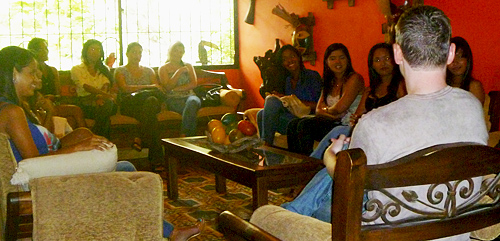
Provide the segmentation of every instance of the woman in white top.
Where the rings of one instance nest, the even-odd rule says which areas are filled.
[[[306,117],[292,121],[288,125],[287,133],[288,147],[290,151],[301,153],[309,156],[313,150],[314,139],[320,141],[333,127],[340,125],[349,125],[350,117],[356,110],[359,104],[364,91],[364,81],[362,76],[354,71],[348,50],[342,43],[333,43],[326,49],[324,57],[323,86],[322,92],[316,107],[315,117]]]
[[[83,110],[86,118],[94,119],[95,123],[92,130],[95,134],[109,138],[110,132],[110,117],[116,113],[117,107],[113,96],[110,91],[112,84],[113,77],[108,68],[103,64],[104,56],[102,44],[97,40],[91,39],[85,42],[82,51],[82,64],[75,66],[71,69],[71,78],[77,89],[78,101],[77,105]]]
[[[193,90],[197,85],[197,79],[196,74],[192,65],[181,61],[185,51],[184,45],[180,42],[176,42],[170,47],[168,59],[165,65],[160,67],[159,72],[160,81],[163,87],[167,92],[168,97],[167,101],[168,109],[182,114],[181,136],[191,136],[195,135],[196,131],[197,120],[196,116],[198,111],[201,106],[201,99],[194,94]]]

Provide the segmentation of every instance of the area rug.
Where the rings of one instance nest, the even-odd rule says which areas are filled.
[[[178,178],[179,192],[179,199],[175,201],[168,199],[165,191],[164,193],[165,201],[165,219],[179,227],[192,225],[200,218],[206,219],[208,225],[204,232],[195,240],[225,240],[222,234],[217,231],[217,217],[223,211],[228,210],[248,221],[252,212],[251,206],[252,202],[251,189],[235,182],[227,180],[227,193],[221,195],[215,191],[215,175],[200,169],[187,167],[179,171]],[[293,191],[290,189],[279,189],[281,190],[269,191],[269,204],[279,205],[285,202],[293,200]],[[166,183],[164,180],[164,190],[166,191]]]
[[[223,235],[217,231],[217,218],[220,213],[226,210],[230,211],[242,218],[248,220],[253,212],[251,207],[252,199],[251,190],[252,189],[227,179],[227,193],[221,195],[215,191],[215,175],[204,170],[194,167],[180,165],[178,173],[178,184],[179,196],[178,200],[171,200],[167,198],[166,172],[162,171],[158,172],[162,177],[164,181],[164,218],[176,227],[182,227],[194,225],[200,217],[206,221],[207,226],[201,235],[191,240],[202,240],[206,241],[217,240],[226,240]],[[269,191],[269,204],[279,205],[285,202],[291,201],[298,192],[301,187],[296,187]],[[140,170],[149,171],[149,163],[146,158],[137,158],[142,154],[134,155],[126,150],[121,152],[120,160],[129,160]],[[123,157],[131,157],[124,154],[131,154],[136,157],[135,159],[129,159]]]

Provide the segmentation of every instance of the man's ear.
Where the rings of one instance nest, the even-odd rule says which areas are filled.
[[[403,63],[403,55],[400,44],[394,43],[393,45],[393,49],[394,53],[395,63],[399,65]]]
[[[19,73],[15,67],[13,67],[13,82],[16,83],[17,81],[17,77],[19,74]]]
[[[456,45],[453,43],[451,43],[449,49],[448,57],[447,61],[447,65],[451,64],[453,61],[455,57]]]

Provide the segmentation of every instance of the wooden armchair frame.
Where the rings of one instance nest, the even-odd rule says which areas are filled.
[[[157,174],[149,172],[112,172],[108,173],[98,173],[45,177],[34,179],[30,181],[31,192],[12,192],[7,195],[7,217],[5,231],[5,241],[28,238],[45,239],[89,240],[93,239],[106,240],[122,240],[124,233],[131,235],[130,239],[151,240],[161,240],[162,224],[163,202],[161,177]],[[87,184],[88,188],[81,188],[83,184]],[[121,222],[126,219],[131,222]],[[85,201],[81,201],[83,196]]]
[[[377,165],[367,165],[366,157],[362,149],[350,149],[339,153],[334,178],[332,209],[332,240],[354,241],[363,240],[427,240],[456,235],[476,230],[500,223],[500,186],[498,182],[500,178],[500,150],[495,148],[471,143],[455,143],[434,146],[421,150],[389,163]],[[470,199],[476,199],[468,206],[453,206],[448,210],[443,210],[444,217],[425,217],[409,222],[371,225],[362,225],[363,216],[362,212],[363,198],[365,190],[381,190],[388,188],[430,184],[434,183],[438,184],[456,182],[456,180],[467,180],[473,177],[488,175],[495,174],[495,178],[490,181],[484,181],[480,193],[471,195]],[[278,240],[274,237],[268,238],[268,233],[228,212],[220,214],[220,230],[226,234],[230,240]],[[479,199],[486,195],[490,196],[495,201],[487,204],[478,204]]]
[[[488,109],[488,113],[487,113],[490,117],[491,126],[490,131],[491,132],[499,131],[500,130],[499,126],[500,122],[500,91],[490,91],[488,94],[490,98],[489,108]]]
[[[7,217],[5,233],[5,241],[14,241],[18,239],[25,238],[32,238],[33,220],[32,201],[30,192],[14,192],[8,194],[7,199]]]

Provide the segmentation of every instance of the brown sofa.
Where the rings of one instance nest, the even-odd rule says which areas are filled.
[[[198,79],[198,85],[222,85],[225,90],[221,91],[221,105],[213,107],[204,107],[199,110],[197,115],[199,119],[203,118],[207,119],[207,121],[215,117],[219,117],[226,113],[234,113],[239,109],[242,102],[246,97],[246,92],[242,89],[236,89],[229,85],[227,78],[224,72],[216,72],[199,69],[195,69]],[[59,71],[60,77],[61,89],[67,91],[62,91],[61,102],[66,103],[74,103],[74,96],[76,93],[67,90],[72,90],[72,84],[70,71]],[[156,116],[160,122],[180,122],[182,119],[182,115],[176,112],[171,111],[167,109],[166,105],[162,105],[162,111]],[[139,123],[135,118],[123,115],[119,112],[115,115],[111,116],[111,126],[124,125],[135,125]],[[93,125],[93,120],[88,119],[86,121],[89,127]],[[158,71],[156,67],[154,71]]]

